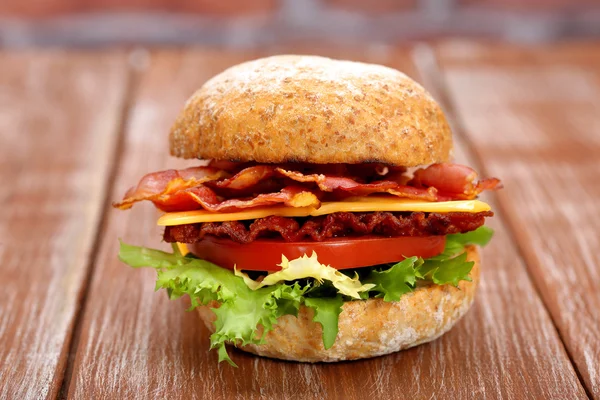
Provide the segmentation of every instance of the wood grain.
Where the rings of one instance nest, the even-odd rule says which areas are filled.
[[[497,217],[491,222],[498,232],[493,244],[484,250],[483,281],[474,307],[452,331],[433,343],[388,356],[363,361],[310,365],[264,359],[231,350],[239,369],[217,364],[216,354],[208,349],[208,334],[195,313],[186,313],[184,301],[169,302],[164,293],[153,293],[155,275],[154,271],[129,269],[117,260],[117,237],[139,245],[167,248],[160,241],[161,230],[154,224],[158,214],[149,204],[126,212],[110,211],[87,301],[68,397],[76,399],[92,395],[98,398],[196,398],[227,399],[314,398],[347,399],[368,397],[382,399],[403,397],[422,398],[585,398],[585,394],[567,357],[550,319],[526,274],[524,266],[501,220]],[[116,199],[145,173],[159,169],[193,164],[167,158],[167,131],[186,98],[205,80],[218,71],[249,56],[198,50],[191,52],[159,52],[152,54],[150,67],[143,75],[128,129],[122,162],[113,195]],[[347,58],[363,58],[396,66],[414,76],[416,72],[407,51],[376,47],[363,53],[321,49],[311,51]],[[289,53],[295,49],[278,49]]]
[[[127,78],[125,60],[120,54],[103,53],[101,57],[90,54],[45,51],[33,53],[0,53],[0,181],[3,187],[0,197],[3,213],[0,223],[0,382],[0,397],[12,399],[36,399],[56,396],[62,380],[74,319],[87,273],[90,254],[93,248],[107,186],[107,182]]]
[[[448,43],[438,48],[444,75],[465,131],[487,172],[502,176],[507,188],[499,196],[500,203],[532,277],[589,391],[594,398],[600,398],[600,257],[599,197],[600,193],[600,45],[561,46],[543,49],[517,49],[504,46],[488,47]]]
[[[273,10],[278,4],[273,0],[238,1],[232,0],[228,1],[208,0],[181,1],[157,0],[60,0],[28,1],[22,2],[8,0],[0,3],[0,17],[33,18],[42,19],[50,17],[79,16],[86,13],[135,12],[153,12],[188,13],[206,14],[210,16],[233,17],[261,14],[265,14]]]

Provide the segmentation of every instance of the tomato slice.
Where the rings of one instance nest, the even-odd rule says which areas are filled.
[[[444,249],[446,240],[445,236],[409,237],[401,237],[385,238],[370,236],[351,238],[345,237],[332,239],[320,242],[311,241],[293,242],[287,242],[280,240],[259,239],[247,244],[240,244],[229,239],[206,236],[200,242],[188,245],[190,252],[203,259],[225,268],[233,269],[234,265],[241,270],[276,271],[281,269],[277,264],[281,263],[283,254],[290,260],[298,258],[305,254],[312,255],[313,251],[317,253],[319,262],[329,265],[337,269],[343,269],[356,268],[400,261],[407,257],[416,256],[427,258],[440,254]]]

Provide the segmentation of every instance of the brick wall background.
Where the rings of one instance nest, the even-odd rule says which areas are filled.
[[[140,0],[0,0],[0,47],[25,47],[33,45],[68,45],[83,46],[121,43],[150,44],[168,44],[197,43],[244,48],[262,45],[274,45],[290,42],[309,42],[320,41],[349,44],[367,41],[385,43],[403,40],[438,38],[443,36],[480,37],[532,43],[575,38],[600,37],[600,0]]]

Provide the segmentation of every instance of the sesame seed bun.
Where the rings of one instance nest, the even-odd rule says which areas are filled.
[[[376,162],[407,167],[448,161],[452,147],[451,131],[440,107],[422,87],[399,71],[379,65],[334,60],[322,57],[288,55],[270,57],[240,64],[228,69],[205,83],[188,101],[172,128],[170,135],[170,148],[173,155],[185,158],[212,159],[266,163],[303,162],[310,163],[359,163]]]
[[[470,309],[479,280],[480,262],[477,247],[467,246],[467,259],[475,262],[470,275],[472,281],[461,281],[458,287],[432,284],[416,288],[413,292],[403,295],[398,302],[386,302],[381,299],[358,300],[344,303],[339,319],[339,330],[334,346],[327,350],[323,347],[321,325],[312,321],[313,313],[311,309],[302,306],[297,317],[287,315],[280,318],[274,328],[266,337],[266,345],[246,345],[240,349],[259,355],[281,359],[308,362],[329,362],[367,358],[391,353],[434,340],[449,330]],[[201,318],[210,331],[214,332],[213,323],[215,316],[208,306],[197,308]]]

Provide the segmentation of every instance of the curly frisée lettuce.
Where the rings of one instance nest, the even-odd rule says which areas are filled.
[[[427,259],[411,257],[392,265],[384,265],[362,268],[361,277],[351,278],[330,267],[318,263],[316,255],[289,261],[284,259],[282,270],[264,278],[261,282],[254,281],[245,274],[228,270],[190,255],[183,256],[175,245],[172,253],[129,245],[121,242],[119,256],[122,261],[132,267],[150,267],[157,270],[156,289],[166,289],[171,299],[176,299],[186,294],[191,298],[192,309],[200,305],[217,306],[210,309],[216,314],[215,331],[211,336],[211,348],[217,349],[220,361],[226,361],[235,366],[227,352],[225,344],[231,342],[241,345],[264,343],[266,334],[272,330],[278,318],[284,315],[297,315],[301,304],[314,310],[313,320],[322,326],[324,348],[333,347],[338,331],[338,320],[344,302],[360,298],[379,297],[386,301],[398,301],[401,296],[414,290],[419,281],[427,281],[433,284],[448,284],[457,285],[460,280],[470,280],[469,275],[474,263],[466,261],[465,244],[486,245],[494,232],[486,226],[465,234],[448,235],[444,252],[437,256]],[[314,290],[327,285],[331,286],[330,290]]]
[[[186,294],[191,298],[192,309],[200,305],[207,305],[213,301],[219,302],[221,306],[211,309],[216,313],[215,333],[211,335],[211,347],[218,350],[219,360],[235,365],[229,357],[225,347],[225,342],[230,341],[243,345],[251,343],[258,344],[263,342],[265,333],[271,330],[279,317],[286,314],[297,315],[305,288],[301,288],[298,284],[271,286],[254,290],[250,289],[241,278],[236,276],[230,271],[203,260],[181,255],[175,245],[173,254],[121,243],[119,257],[124,262],[133,267],[146,266],[156,268],[158,275],[155,290],[162,288],[167,289],[170,299],[176,299]],[[261,337],[258,332],[259,325],[265,330]]]
[[[308,278],[314,278],[317,284],[322,284],[325,280],[330,282],[336,289],[338,293],[344,295],[357,299],[361,298],[360,292],[367,292],[376,285],[370,284],[362,285],[357,276],[351,278],[332,267],[327,265],[321,264],[318,260],[316,252],[314,252],[309,258],[306,254],[299,258],[289,261],[286,257],[282,255],[281,270],[267,275],[260,282],[250,279],[247,274],[235,269],[235,275],[242,277],[248,286],[253,289],[276,284],[280,282]]]

